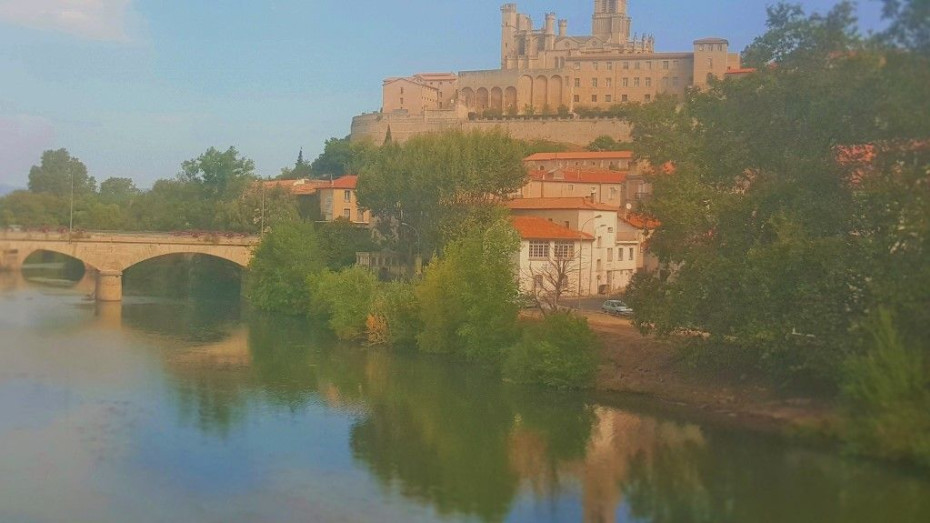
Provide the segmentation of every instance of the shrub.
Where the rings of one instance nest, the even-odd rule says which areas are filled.
[[[852,451],[879,457],[914,462],[925,467],[930,467],[930,374],[922,354],[905,346],[898,334],[890,313],[882,309],[869,327],[873,338],[873,347],[866,355],[851,357],[844,366],[842,393],[847,413],[844,436]]]
[[[368,271],[360,267],[354,267],[338,272],[324,271],[321,275],[315,290],[315,296],[329,316],[328,324],[339,339],[350,340],[359,338],[367,332],[367,322],[378,285],[376,278]]]
[[[412,284],[403,282],[391,282],[381,286],[375,301],[372,313],[368,320],[369,342],[373,344],[384,344],[395,348],[404,347],[414,347],[416,343],[416,336],[420,329],[420,322],[417,298]]]
[[[250,263],[248,277],[248,296],[250,303],[262,310],[273,311],[296,315],[304,315],[309,312],[311,305],[311,294],[306,287],[299,284],[319,274],[323,269],[325,261],[320,255],[316,233],[312,225],[293,222],[279,224],[262,238]]]
[[[503,368],[503,373],[506,378],[519,383],[535,383],[564,388],[589,388],[593,383],[597,366],[600,343],[595,334],[589,327],[585,318],[577,316],[569,312],[559,312],[546,316],[541,322],[531,324],[526,327],[519,342],[509,350]]]

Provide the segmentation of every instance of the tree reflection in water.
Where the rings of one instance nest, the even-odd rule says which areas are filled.
[[[585,521],[612,521],[632,517],[646,521],[827,521],[924,520],[930,512],[930,489],[923,478],[902,476],[898,471],[778,444],[751,434],[703,429],[697,425],[594,404],[587,396],[504,384],[496,375],[476,367],[440,359],[339,344],[303,320],[255,315],[248,318],[247,328],[216,313],[212,331],[223,339],[206,341],[193,333],[185,343],[161,351],[167,371],[174,377],[180,416],[206,433],[222,436],[238,429],[253,409],[275,408],[303,417],[309,405],[317,404],[353,417],[348,443],[356,463],[371,472],[385,493],[432,506],[440,515],[498,521],[514,513],[522,503],[572,499]],[[147,323],[149,333],[181,324],[198,330],[201,320],[141,318],[131,307],[124,310],[124,323],[137,327]]]

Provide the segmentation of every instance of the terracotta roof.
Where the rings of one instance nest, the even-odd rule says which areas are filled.
[[[334,179],[331,183],[327,182],[323,188],[344,189],[356,189],[357,185],[357,175],[344,175],[344,176]]]
[[[659,221],[644,215],[630,213],[625,217],[621,217],[621,219],[634,227],[638,229],[654,229],[661,225]]]
[[[552,171],[540,170],[529,170],[529,177],[534,180],[539,181],[572,183],[590,183],[617,184],[621,183],[626,179],[628,172],[605,169],[586,169],[565,168]]]
[[[534,239],[544,240],[551,239],[555,240],[568,239],[586,241],[592,241],[594,237],[589,234],[582,232],[573,230],[540,217],[534,216],[516,216],[511,218],[513,225],[520,235],[521,239],[529,240]]]
[[[539,161],[566,160],[589,160],[602,159],[606,160],[613,159],[632,159],[633,154],[632,151],[599,151],[595,152],[589,151],[577,151],[573,152],[537,153],[524,158],[524,162]]]
[[[299,179],[295,180],[273,180],[261,182],[266,189],[284,188],[294,195],[308,195],[313,194],[319,189],[329,185],[329,180],[305,179]]]
[[[757,72],[755,68],[732,68],[727,70],[725,74],[730,75],[734,75],[749,74]]]
[[[593,210],[618,211],[617,207],[605,204],[594,202],[590,199],[585,197],[549,197],[545,198],[520,198],[508,201],[506,204],[511,210]]]

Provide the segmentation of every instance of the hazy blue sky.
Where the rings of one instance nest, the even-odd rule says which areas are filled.
[[[232,144],[255,161],[259,175],[274,175],[294,161],[301,146],[307,159],[315,158],[327,137],[348,135],[352,115],[379,109],[382,78],[424,71],[455,71],[499,67],[500,0],[341,0],[0,0],[0,184],[25,186],[28,170],[44,149],[64,147],[81,159],[99,181],[111,176],[128,176],[144,187],[156,179],[174,176],[181,162],[213,146],[224,149]],[[741,50],[764,29],[766,1],[749,0],[629,0],[635,31],[655,34],[658,51],[687,51],[695,38],[717,35],[729,39],[733,49]],[[587,0],[529,0],[517,3],[539,26],[547,10],[569,20],[569,34],[589,34],[593,1]],[[865,28],[879,27],[879,4],[873,0],[862,0],[859,15]],[[832,0],[799,0],[808,11],[824,11],[836,3]]]

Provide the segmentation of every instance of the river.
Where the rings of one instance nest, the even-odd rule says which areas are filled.
[[[98,305],[88,299],[87,281],[75,287],[37,285],[11,273],[0,275],[0,522],[87,522],[460,521],[678,521],[817,522],[930,521],[930,481],[917,473],[673,417],[626,400],[508,385],[480,368],[451,361],[339,343],[300,320],[250,313],[237,302],[128,296],[123,303]]]

